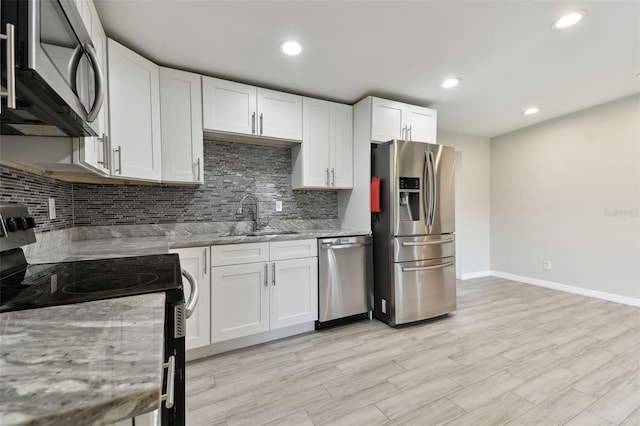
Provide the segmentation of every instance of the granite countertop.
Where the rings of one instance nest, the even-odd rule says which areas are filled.
[[[3,426],[29,424],[48,425],[92,425],[110,423],[154,410],[158,407],[162,384],[163,343],[165,298],[164,292],[0,314],[0,422]]]
[[[312,230],[297,230],[294,234],[289,233],[252,236],[241,234],[217,233],[202,233],[156,236],[125,236],[114,238],[89,239],[70,242],[62,246],[27,254],[28,263],[43,263],[134,256],[143,255],[166,254],[172,249],[228,244],[263,242],[358,235],[367,235],[371,232],[351,229],[314,229]]]

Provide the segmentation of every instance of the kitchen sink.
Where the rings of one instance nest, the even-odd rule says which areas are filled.
[[[261,236],[280,235],[285,235],[298,234],[301,232],[295,231],[280,231],[275,230],[271,231],[261,231],[251,232],[243,235],[250,236]]]

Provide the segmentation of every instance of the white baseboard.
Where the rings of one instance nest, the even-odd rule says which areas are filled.
[[[476,272],[466,273],[462,273],[460,277],[461,280],[465,280],[484,277],[491,276],[491,271],[478,271]]]
[[[569,285],[523,276],[497,271],[490,271],[490,275],[496,277],[520,282],[533,285],[557,290],[561,291],[600,299],[623,304],[640,307],[640,298],[636,298],[618,295]]]

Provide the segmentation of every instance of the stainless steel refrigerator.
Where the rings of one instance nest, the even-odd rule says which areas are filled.
[[[372,220],[374,251],[374,316],[392,326],[396,326],[443,315],[456,309],[454,190],[455,148],[432,144],[395,140],[372,146],[372,175],[380,178],[380,212],[373,214]]]

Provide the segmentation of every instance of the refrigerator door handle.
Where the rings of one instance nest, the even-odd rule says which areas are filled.
[[[429,160],[429,151],[425,151],[425,154],[423,168],[422,195],[424,212],[425,218],[425,225],[430,226],[430,193],[429,186],[430,176],[429,169],[430,165]]]
[[[428,151],[427,156],[428,168],[427,168],[429,177],[428,181],[429,187],[429,208],[428,225],[433,226],[435,217],[437,197],[436,191],[437,185],[435,171],[435,163],[432,151]]]
[[[449,243],[454,241],[453,238],[446,238],[448,239],[444,239],[435,241],[414,242],[402,242],[402,246],[420,246],[433,245]]]
[[[410,272],[425,271],[429,270],[440,269],[453,265],[454,261],[451,261],[432,266],[422,267],[403,267],[402,270],[404,272]]]

